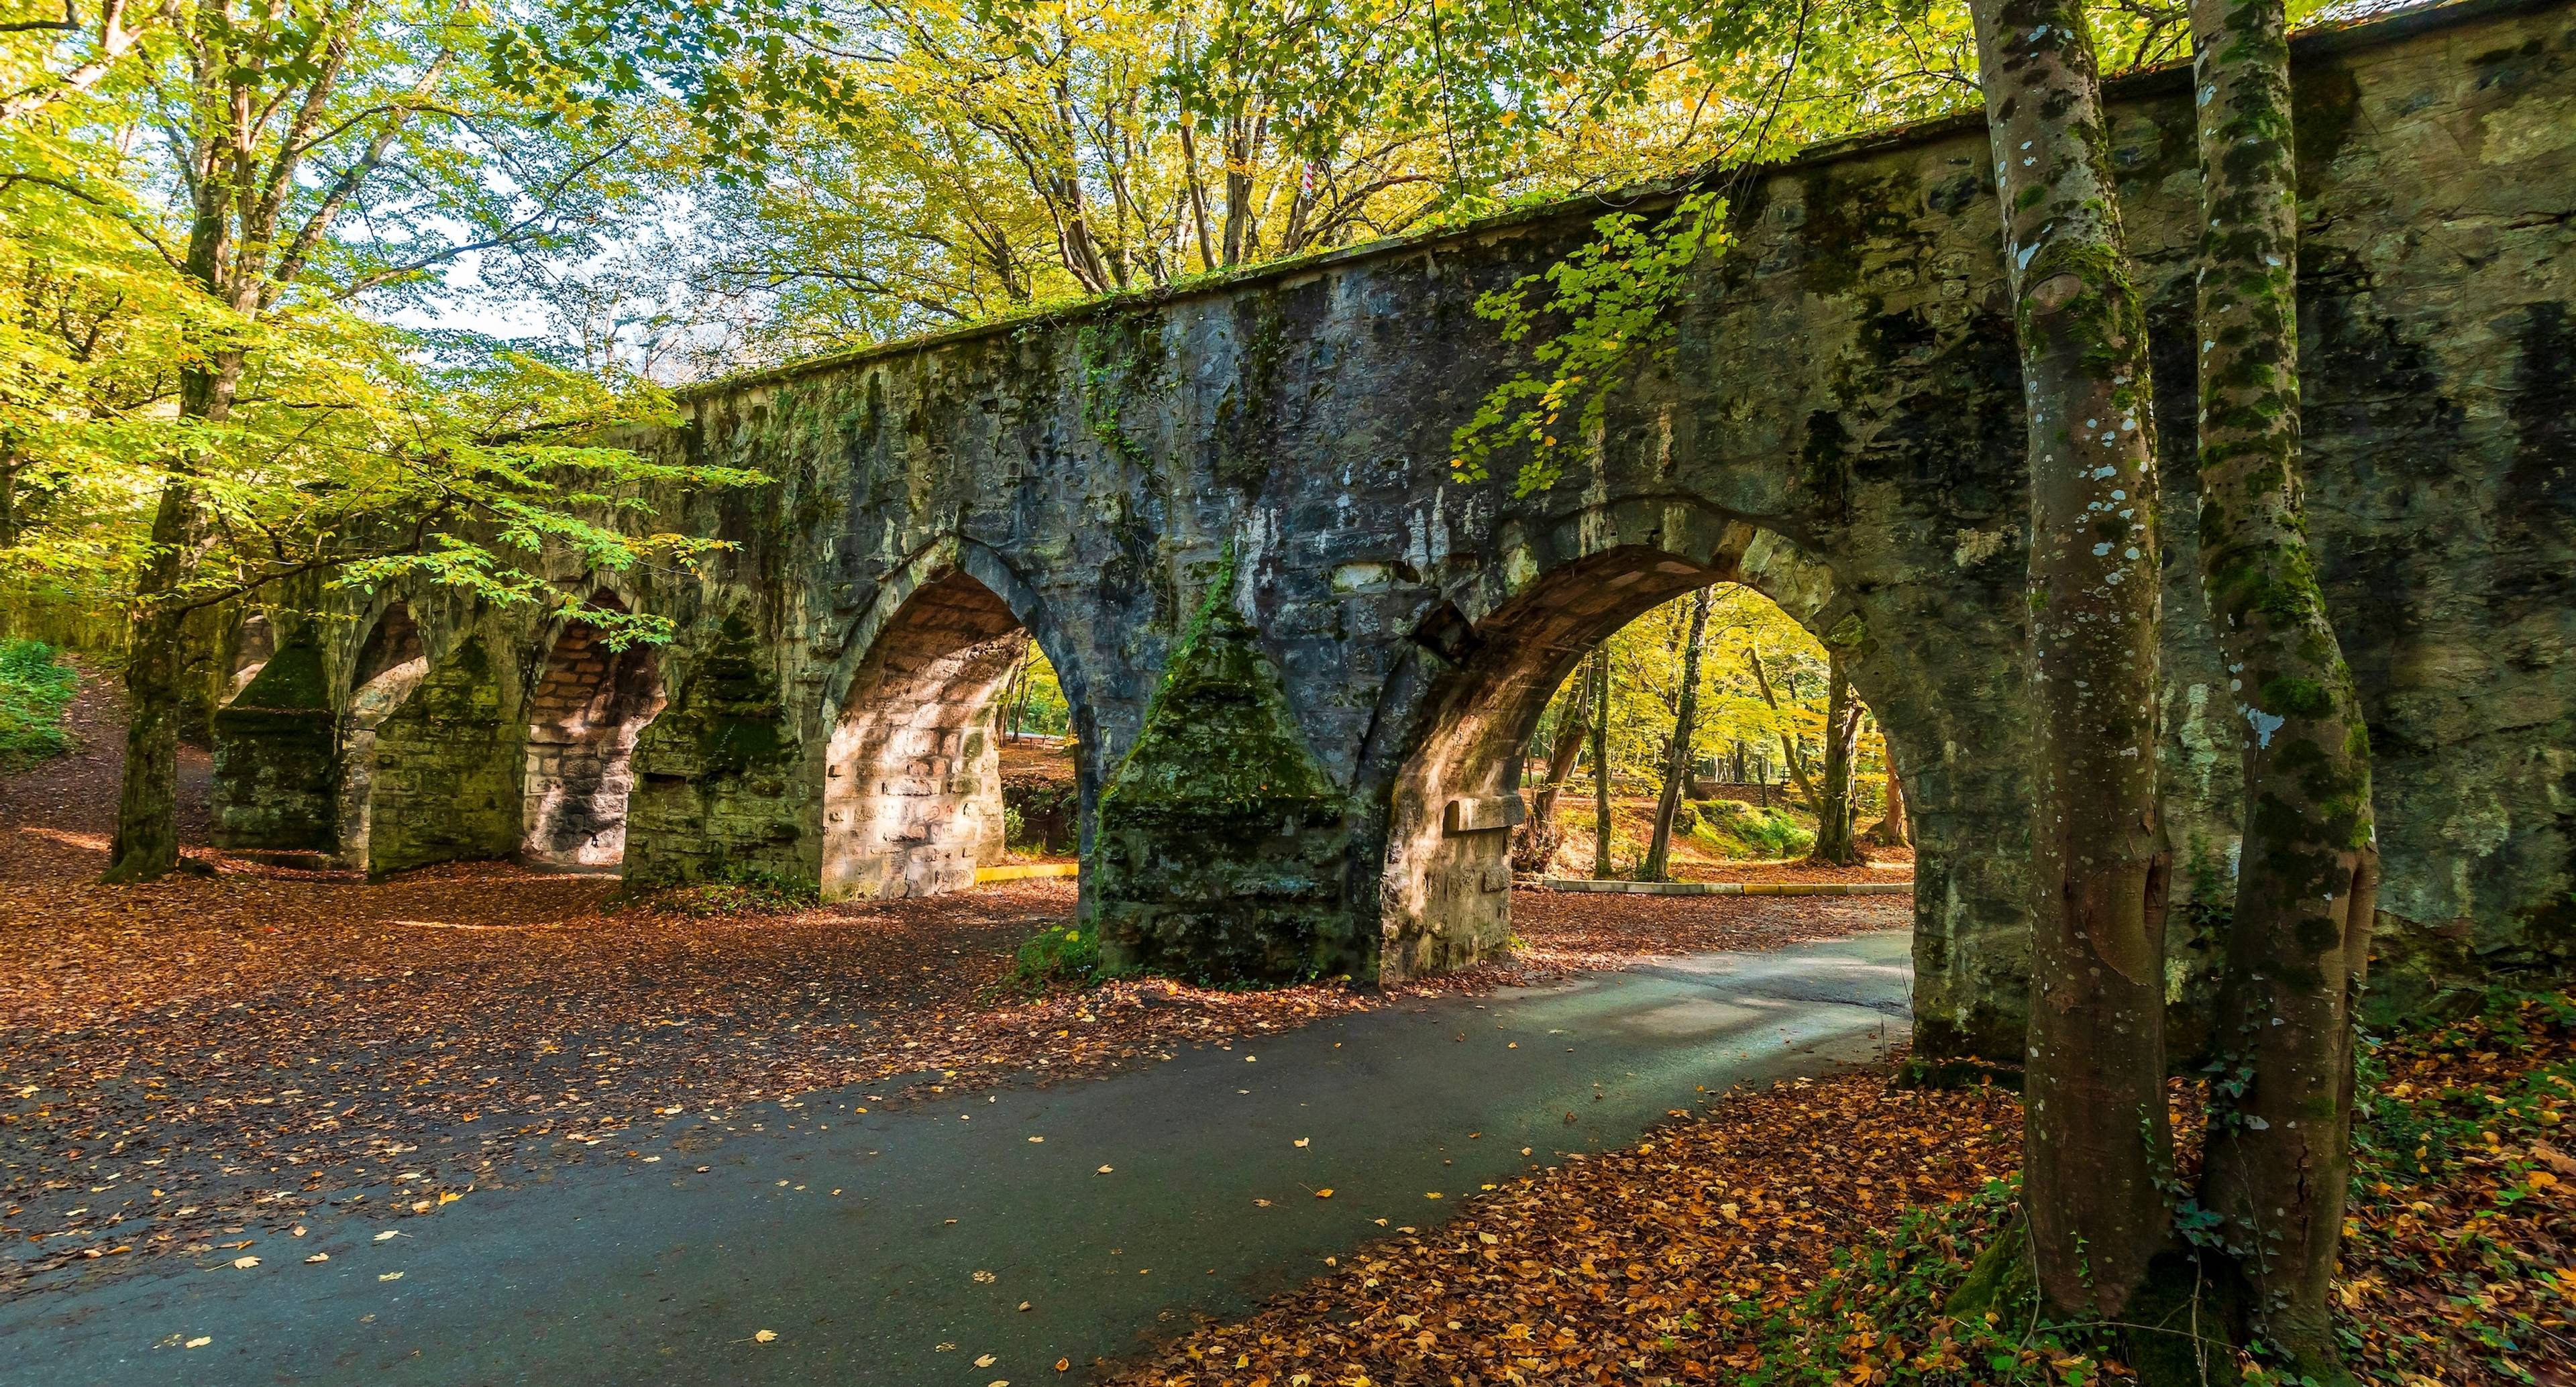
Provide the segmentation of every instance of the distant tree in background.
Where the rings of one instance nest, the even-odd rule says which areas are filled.
[[[1867,862],[1855,837],[1854,764],[1863,709],[1854,695],[1839,652],[1828,656],[1828,693],[1817,782],[1817,827],[1815,844],[1806,862],[1816,866],[1853,866]]]
[[[1667,880],[1674,819],[1687,789],[1696,758],[1696,717],[1701,679],[1702,654],[1714,589],[1701,589],[1689,598],[1690,614],[1687,632],[1682,641],[1681,664],[1674,700],[1674,720],[1662,771],[1661,786],[1647,853],[1639,874],[1643,881]]]

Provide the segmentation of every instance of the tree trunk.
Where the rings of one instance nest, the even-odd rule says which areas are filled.
[[[1779,739],[1787,772],[1798,792],[1807,802],[1812,810],[1821,812],[1821,804],[1817,789],[1810,776],[1796,739],[1790,732],[1781,731]],[[1768,708],[1776,714],[1782,711],[1758,654],[1748,646],[1746,654],[1760,694]]]
[[[2171,1172],[2163,1025],[2164,902],[2167,873],[2155,775],[2160,562],[2154,525],[2151,397],[2142,309],[2130,280],[2085,9],[2073,0],[1972,0],[2025,388],[2031,491],[2029,569],[2035,777],[2033,988],[2026,1059],[2025,1193],[2034,1271],[2045,1302],[2060,1315],[2119,1319],[2173,1235],[2161,1183]]]
[[[177,743],[184,679],[183,614],[176,608],[176,592],[193,560],[201,518],[188,482],[174,479],[164,487],[152,530],[152,543],[129,624],[125,685],[127,721],[115,836],[103,882],[118,883],[152,881],[170,872],[180,860],[175,821]]]
[[[1839,652],[1829,654],[1828,705],[1822,759],[1817,835],[1806,864],[1813,866],[1855,866],[1866,862],[1856,843],[1853,769],[1861,708],[1853,694]]]
[[[1560,839],[1555,816],[1557,797],[1581,754],[1590,727],[1590,664],[1584,665],[1584,679],[1562,711],[1562,720],[1550,749],[1545,781],[1533,796],[1530,815],[1515,832],[1512,856],[1516,871],[1545,871],[1551,862]]]
[[[1695,593],[1683,656],[1682,677],[1676,700],[1676,717],[1648,853],[1640,879],[1651,881],[1667,880],[1672,826],[1690,774],[1694,739],[1697,691],[1700,677],[1702,648],[1715,590],[1705,587]]]
[[[2200,541],[2201,577],[2248,732],[2243,751],[2245,822],[2233,917],[2226,935],[2217,1058],[2245,1087],[2232,1101],[2214,1094],[2201,1202],[2224,1220],[2225,1247],[2248,1280],[2250,1329],[2290,1357],[2294,1373],[2339,1375],[2328,1300],[2349,1180],[2356,999],[2364,974],[2378,878],[2367,727],[2314,573],[2301,510],[2296,314],[2297,219],[2286,25],[2282,0],[2194,0],[2204,221],[2198,282]]]
[[[1890,847],[1911,846],[1911,837],[1901,780],[1890,749],[1885,776],[1885,811],[1881,820],[1869,836],[1876,845]]]
[[[1195,139],[1193,114],[1185,109],[1180,115],[1179,130],[1187,190],[1197,245],[1202,261],[1202,272],[1217,269],[1218,261],[1211,233],[1204,180],[1200,176]]]
[[[1606,645],[1594,655],[1596,698],[1591,740],[1595,783],[1595,851],[1594,878],[1605,879],[1612,875],[1611,844],[1612,813],[1611,802],[1611,771],[1608,759],[1608,734],[1610,679],[1611,675],[1608,649]]]

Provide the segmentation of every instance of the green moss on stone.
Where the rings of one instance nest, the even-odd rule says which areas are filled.
[[[1313,757],[1298,729],[1279,673],[1230,599],[1230,563],[1174,655],[1138,737],[1099,798],[1094,858],[1099,924],[1109,962],[1224,984],[1289,981],[1364,968],[1370,956],[1342,898],[1347,839],[1342,793]]]
[[[243,709],[295,710],[328,709],[332,703],[321,649],[316,644],[295,643],[277,651],[230,706]]]

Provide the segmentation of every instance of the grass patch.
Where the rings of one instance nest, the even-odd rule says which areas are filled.
[[[1731,800],[1696,801],[1686,807],[1696,810],[1696,822],[1689,831],[1703,845],[1726,856],[1753,859],[1773,859],[1800,856],[1813,849],[1814,833],[1785,809],[1760,807]]]
[[[62,723],[78,688],[78,674],[51,645],[35,640],[12,639],[0,642],[0,769],[18,769],[71,749],[71,736]]]
[[[631,908],[696,917],[789,912],[813,908],[821,903],[819,884],[761,869],[728,866],[713,879],[695,883],[643,887],[627,895],[621,903]]]
[[[1083,988],[1105,979],[1096,933],[1086,932],[1069,923],[1049,927],[1021,944],[1016,952],[1014,969],[1005,988],[1026,995],[1036,995],[1061,987]]]

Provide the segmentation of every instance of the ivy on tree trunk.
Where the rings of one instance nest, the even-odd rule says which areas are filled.
[[[2029,457],[2029,669],[2035,725],[2033,992],[2027,1045],[2025,1187],[2033,1267],[2044,1302],[2059,1314],[2118,1318],[2149,1278],[2150,1264],[2171,1242],[2162,975],[2167,868],[2156,783],[2158,568],[2145,326],[2125,255],[2094,53],[2082,6],[2071,0],[1975,0],[1973,7],[2025,391]]]
[[[2296,317],[2297,209],[2286,20],[2282,0],[2195,0],[2192,12],[2204,209],[2197,292],[2201,576],[2244,727],[2244,828],[2233,915],[2226,931],[2216,1077],[2200,1203],[2219,1218],[2218,1239],[2248,1281],[2249,1330],[2304,1373],[2339,1376],[2328,1297],[2350,1176],[2355,1002],[2363,979],[2378,876],[2367,728],[2306,547],[2301,497]]]

